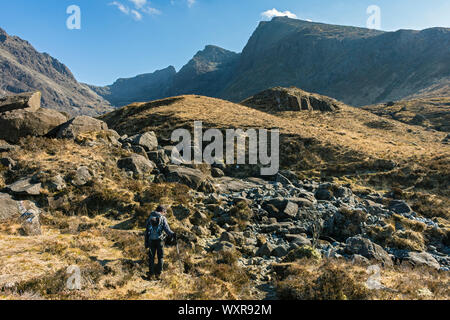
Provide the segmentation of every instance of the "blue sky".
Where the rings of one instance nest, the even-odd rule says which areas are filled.
[[[387,31],[402,29],[422,29],[435,26],[450,27],[450,1],[446,0],[242,0],[51,0],[2,0],[2,9],[0,13],[0,27],[6,30],[9,34],[16,35],[28,41],[39,51],[48,53],[68,66],[79,81],[99,85],[110,84],[120,77],[129,77],[174,65],[178,70],[199,50],[203,49],[205,45],[212,44],[238,52],[242,50],[260,20],[267,20],[274,14],[286,14],[301,19],[327,23],[365,27],[369,16],[366,12],[369,5],[378,5],[381,10],[381,29]],[[65,11],[69,5],[78,5],[81,10],[81,30],[68,30],[65,22],[69,16]],[[272,10],[263,17],[262,13]]]

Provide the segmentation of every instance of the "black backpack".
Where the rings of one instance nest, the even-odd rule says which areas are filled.
[[[161,238],[161,235],[163,230],[163,226],[161,216],[157,215],[153,215],[153,213],[152,213],[149,219],[150,219],[148,227],[148,231],[147,236],[148,240],[157,240]]]

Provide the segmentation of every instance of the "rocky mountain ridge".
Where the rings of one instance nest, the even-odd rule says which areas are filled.
[[[38,90],[42,93],[42,103],[43,107],[55,109],[71,115],[87,114],[95,116],[111,110],[111,106],[108,102],[85,85],[78,83],[69,69],[63,64],[46,53],[40,53],[36,51],[30,43],[15,36],[8,35],[4,30],[0,28],[0,96]]]
[[[395,32],[385,32],[354,27],[341,26],[310,22],[282,17],[278,17],[268,22],[261,22],[240,55],[214,46],[208,46],[200,52],[174,76],[174,85],[170,89],[163,93],[149,89],[146,94],[160,98],[182,94],[199,94],[237,102],[269,88],[279,86],[285,87],[294,86],[305,90],[334,98],[350,105],[360,106],[402,99],[420,93],[448,91],[448,82],[450,78],[450,68],[447,62],[450,57],[450,30],[446,28],[433,28],[420,31],[408,30],[399,30]],[[126,96],[129,101],[142,102],[125,90],[117,90],[115,94]]]

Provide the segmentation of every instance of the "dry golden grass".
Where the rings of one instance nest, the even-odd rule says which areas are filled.
[[[450,97],[447,92],[443,92],[441,96],[432,96],[399,101],[388,105],[384,104],[375,105],[364,107],[364,109],[386,118],[393,119],[404,123],[413,124],[445,132],[450,132]]]
[[[366,283],[370,275],[367,271],[367,267],[342,260],[327,260],[320,262],[302,259],[295,263],[275,265],[274,269],[277,275],[276,289],[280,297],[285,299],[304,300],[354,300],[369,299],[398,300],[402,299],[415,300],[429,299],[442,300],[448,300],[450,296],[449,277],[447,272],[439,272],[426,268],[410,269],[406,267],[383,268],[380,272],[380,282],[386,289],[371,290],[367,287]]]

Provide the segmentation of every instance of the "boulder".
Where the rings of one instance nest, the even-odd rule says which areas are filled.
[[[158,167],[162,167],[161,168],[166,166],[170,163],[170,159],[167,155],[163,149],[159,149],[161,150],[152,151],[148,152],[147,155],[148,156],[149,160],[153,161]]]
[[[342,104],[338,101],[328,97],[310,93],[294,87],[288,88],[277,87],[265,90],[241,102],[243,105],[268,112],[291,111],[313,111],[311,110],[326,112],[330,112],[338,110]]]
[[[189,217],[191,213],[190,209],[182,205],[178,205],[173,207],[172,206],[172,211],[176,219],[181,221]]]
[[[144,157],[140,155],[134,154],[133,154],[129,157],[120,159],[118,162],[118,167],[127,171],[131,171],[135,174],[140,175],[150,175],[156,166],[154,163]]]
[[[167,182],[173,182],[187,185],[189,187],[195,190],[205,191],[209,192],[213,189],[208,180],[208,177],[200,170],[183,166],[170,165],[167,167],[167,171],[166,178]]]
[[[409,252],[404,259],[404,263],[405,261],[408,263],[414,266],[427,266],[435,269],[438,270],[440,269],[440,265],[436,259],[430,254],[426,252]]]
[[[220,237],[219,241],[223,242],[223,241],[231,243],[236,243],[236,240],[232,233],[228,232],[223,232]]]
[[[48,181],[48,186],[50,189],[51,190],[61,191],[65,189],[66,188],[66,184],[62,176],[61,175],[57,175],[53,177]]]
[[[277,257],[283,257],[287,255],[288,254],[288,250],[283,246],[278,246],[272,250],[271,255]]]
[[[392,200],[389,204],[389,209],[394,212],[398,214],[407,214],[412,212],[412,210],[410,206],[404,201],[400,200]]]
[[[322,256],[321,255],[317,250],[310,246],[303,246],[290,250],[287,255],[283,260],[283,262],[292,262],[298,259],[304,259],[302,258],[317,260],[321,260]]]
[[[101,131],[108,130],[108,127],[106,123],[100,120],[92,118],[88,116],[78,116],[64,123],[57,128],[56,129],[56,137],[62,139],[73,139],[77,138],[81,134],[91,132],[96,132]]]
[[[147,151],[153,151],[157,149],[158,145],[158,140],[156,136],[155,132],[152,131],[141,134],[138,134],[127,139],[126,138],[126,142],[130,142],[132,144],[144,147]]]
[[[13,200],[9,194],[1,193],[0,194],[0,220],[15,218],[19,216],[20,212],[17,201]]]
[[[306,246],[304,245],[311,246],[311,241],[307,238],[305,236],[294,234],[285,234],[284,236],[287,241],[297,244],[300,246]]]
[[[267,256],[265,257],[270,257],[274,248],[270,243],[267,242],[264,244],[257,250],[256,255],[262,257]]]
[[[11,193],[13,194],[20,195],[25,195],[36,196],[41,194],[41,189],[42,185],[43,184],[34,182],[32,177],[27,177],[7,186],[6,185],[6,190]]]
[[[23,110],[16,110],[0,114],[0,139],[3,139],[11,143],[17,143],[20,138],[30,136],[42,136],[46,135],[55,128],[67,121],[66,116],[54,110],[48,109],[39,109],[36,111],[30,111],[25,109]]]
[[[273,198],[263,203],[263,208],[269,212],[269,217],[280,219],[292,219],[296,217],[298,212],[299,207],[297,203],[288,200],[283,198]]]
[[[38,110],[41,105],[41,93],[38,91],[34,92],[28,92],[15,95],[7,96],[0,99],[0,113],[16,110],[25,110],[33,112]]]
[[[89,170],[86,166],[82,166],[78,168],[72,180],[72,184],[79,187],[88,184],[92,179],[93,178]]]
[[[333,195],[333,194],[330,189],[324,188],[319,188],[315,193],[315,198],[318,200],[326,200],[328,201],[332,199]]]
[[[359,235],[354,237],[349,238],[346,240],[346,244],[345,251],[351,254],[358,254],[369,259],[373,259],[378,261],[382,263],[383,265],[388,266],[392,266],[393,264],[392,260],[388,253],[380,246],[374,243],[370,240],[363,237]]]
[[[231,251],[235,250],[235,246],[231,243],[223,241],[222,242],[218,242],[211,247],[212,251],[218,252]]]
[[[22,207],[24,211],[20,217],[21,227],[22,225],[22,231],[25,236],[36,236],[41,234],[41,226],[39,218],[40,211],[39,210],[34,204],[30,204],[29,208],[25,209],[22,205]]]

